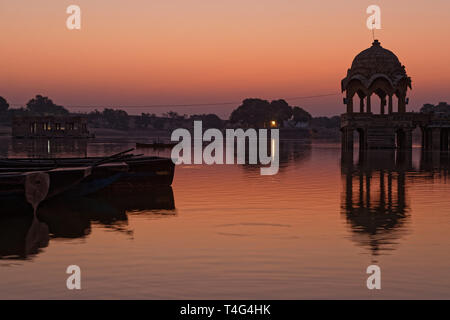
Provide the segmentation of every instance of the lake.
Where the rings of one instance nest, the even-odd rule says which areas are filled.
[[[450,184],[448,180],[449,160],[447,155],[421,153],[420,148],[414,148],[412,153],[398,154],[392,151],[375,151],[364,154],[341,155],[340,145],[335,143],[311,143],[303,141],[285,141],[280,144],[280,169],[278,175],[261,177],[259,167],[254,165],[177,165],[172,187],[153,194],[133,194],[114,199],[90,197],[73,201],[56,201],[38,211],[39,222],[28,216],[0,217],[0,298],[79,299],[344,299],[401,299],[450,299]],[[67,156],[108,155],[134,146],[135,141],[103,139],[62,143],[13,140],[3,137],[0,142],[0,156],[18,157],[61,154]],[[68,265],[79,265],[82,275],[82,290],[67,290],[66,284]],[[367,290],[368,265],[378,265],[381,269],[382,290]],[[39,223],[38,247],[27,247],[27,236],[30,225]],[[155,154],[152,150],[137,150],[138,153]],[[170,156],[169,152],[160,152],[161,156]]]

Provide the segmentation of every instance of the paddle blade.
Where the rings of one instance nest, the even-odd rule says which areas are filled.
[[[34,172],[26,174],[25,185],[25,195],[26,199],[33,207],[36,211],[37,206],[47,197],[50,185],[50,179],[48,174],[43,172]]]

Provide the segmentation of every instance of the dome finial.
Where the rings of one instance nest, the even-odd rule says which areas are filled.
[[[372,44],[372,46],[380,46],[381,45],[379,41],[378,41],[376,38]]]

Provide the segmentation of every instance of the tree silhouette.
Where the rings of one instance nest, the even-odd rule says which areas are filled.
[[[36,95],[36,97],[30,100],[27,104],[27,110],[33,114],[38,115],[66,115],[70,112],[63,107],[55,104],[54,104],[52,100],[46,97],[40,95]]]
[[[162,116],[165,117],[169,118],[173,120],[183,120],[187,118],[187,116],[186,114],[182,115],[178,114],[179,113],[172,111],[168,111],[170,112],[163,113]]]
[[[9,105],[6,100],[5,98],[4,100],[4,98],[0,96],[0,114],[3,114],[7,112],[9,107]]]
[[[240,123],[246,126],[253,127],[264,127],[267,122],[270,121],[271,111],[269,101],[255,98],[248,98],[250,99],[245,99],[241,105],[231,113],[230,122],[235,123]]]
[[[339,128],[340,126],[340,116],[334,116],[330,118],[326,117],[318,117],[312,118],[310,122],[311,126],[315,127],[328,128]]]
[[[258,128],[270,126],[271,121],[276,121],[279,126],[283,126],[283,121],[291,119],[294,115],[294,120],[299,121],[307,121],[311,119],[311,115],[300,107],[296,107],[292,108],[284,99],[275,100],[269,103],[267,100],[254,98],[250,99],[245,99],[239,107],[233,111],[230,117],[230,122],[235,123],[239,123],[245,126]]]
[[[293,120],[296,122],[309,122],[312,118],[311,114],[306,111],[303,109],[297,106],[296,106],[292,108]]]
[[[105,119],[108,124],[108,127],[114,129],[123,130],[127,130],[129,127],[129,118],[127,112],[123,110],[117,110],[106,108],[105,108],[102,113],[103,118]]]
[[[152,123],[152,122],[156,117],[156,115],[155,114],[145,113],[141,113],[141,116],[137,117],[135,124],[136,124],[136,127],[141,128],[148,128]]]
[[[286,101],[282,99],[278,99],[280,100],[275,100],[270,103],[270,117],[269,121],[275,120],[277,123],[282,124],[282,122],[291,118],[293,113],[292,109]]]
[[[189,120],[194,121],[201,120],[204,128],[216,128],[220,129],[224,127],[224,121],[214,114],[203,114],[199,115],[194,115],[190,116]]]
[[[441,102],[437,105],[429,104],[424,104],[422,108],[421,107],[420,112],[425,113],[434,113],[446,116],[450,116],[450,105],[445,102]]]

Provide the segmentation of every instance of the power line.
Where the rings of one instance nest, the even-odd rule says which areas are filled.
[[[159,108],[182,107],[191,107],[212,106],[235,105],[242,103],[242,101],[229,101],[225,102],[221,102],[201,103],[179,104],[165,104],[143,105],[138,105],[134,106],[130,105],[120,105],[122,104],[114,105],[94,105],[90,106],[86,105],[67,105],[64,107],[71,108],[112,108],[116,107],[125,108]],[[339,93],[329,93],[325,94],[305,96],[301,96],[284,98],[284,100],[298,100],[325,97],[339,95]],[[18,104],[10,104],[13,106],[22,106],[24,105]],[[273,98],[269,100],[274,100]]]

